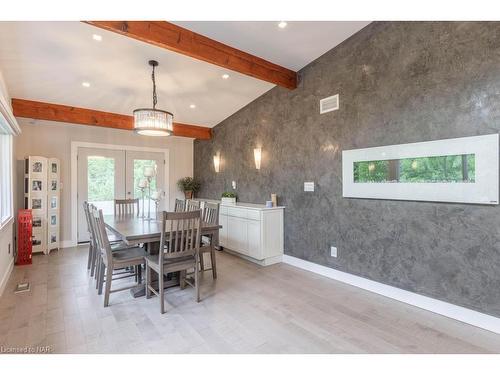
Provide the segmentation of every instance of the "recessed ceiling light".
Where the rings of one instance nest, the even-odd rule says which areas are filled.
[[[278,23],[278,27],[282,29],[283,29],[287,26],[287,22],[283,21],[282,21]]]
[[[188,106],[192,109],[196,108],[196,105],[194,104],[190,104],[190,106]]]
[[[90,83],[88,82],[82,82],[82,86],[87,88],[90,87]]]
[[[97,34],[93,34],[92,36],[93,40],[101,42],[99,41],[102,41],[102,36]]]
[[[228,79],[229,78],[229,74],[223,74],[222,77],[224,79]]]

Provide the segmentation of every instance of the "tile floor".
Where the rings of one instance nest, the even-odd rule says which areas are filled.
[[[31,266],[15,267],[0,303],[0,346],[3,350],[14,347],[46,348],[53,353],[481,353],[500,352],[500,335],[477,328],[283,264],[278,264],[264,268],[223,252],[217,252],[219,277],[215,283],[208,271],[202,279],[202,303],[195,303],[192,289],[171,288],[167,293],[166,314],[160,316],[158,299],[133,299],[128,291],[111,294],[111,307],[103,308],[103,297],[96,294],[93,281],[86,271],[87,250],[86,245],[53,252],[50,256],[36,255]],[[27,279],[32,285],[31,292],[24,294],[13,294],[16,283]]]

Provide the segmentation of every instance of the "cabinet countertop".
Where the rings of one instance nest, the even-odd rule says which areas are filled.
[[[284,207],[286,206],[267,207],[263,204],[246,203],[242,202],[236,202],[236,204],[225,204],[220,202],[222,201],[210,199],[196,198],[196,200],[215,203],[219,203],[221,206],[228,207],[233,207],[245,209],[262,210],[278,210],[286,208]]]

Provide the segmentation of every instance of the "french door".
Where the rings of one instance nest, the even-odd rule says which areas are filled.
[[[159,209],[165,209],[165,204],[168,200],[166,193],[164,170],[164,154],[160,152],[133,151],[78,147],[77,171],[78,229],[78,242],[84,242],[89,240],[88,236],[86,219],[83,211],[83,202],[87,201],[102,209],[104,215],[114,213],[114,199],[135,198],[140,198],[140,214],[148,215],[149,211],[153,217],[155,210],[154,202],[149,200],[148,195],[149,189],[144,189],[144,201],[142,191],[138,186],[140,181],[144,178],[144,168],[151,167],[157,172],[150,182],[151,192],[158,191],[162,194]]]

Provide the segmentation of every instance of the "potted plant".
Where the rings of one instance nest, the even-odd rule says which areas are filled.
[[[222,192],[221,204],[236,204],[237,194],[233,192],[224,192],[223,194]]]
[[[180,179],[177,184],[179,189],[185,194],[185,198],[188,199],[192,199],[197,191],[199,191],[201,184],[193,178],[191,177],[185,177],[181,179]]]

